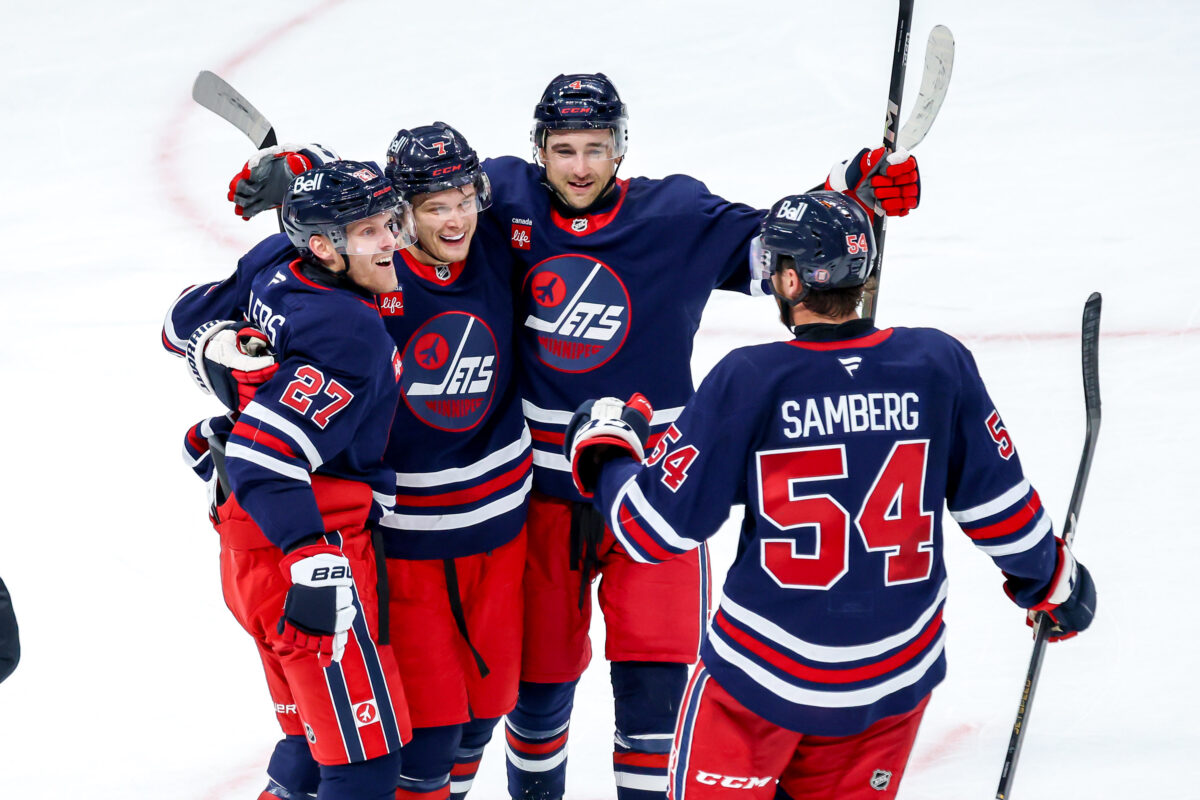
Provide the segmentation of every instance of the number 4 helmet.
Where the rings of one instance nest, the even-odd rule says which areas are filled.
[[[869,214],[856,202],[840,192],[818,191],[805,194],[788,196],[775,203],[762,222],[759,236],[752,241],[751,265],[752,277],[757,280],[768,279],[781,267],[781,258],[790,257],[800,281],[808,290],[821,291],[860,286],[867,280],[874,266],[876,250]]]
[[[440,120],[431,125],[399,130],[389,145],[385,173],[402,197],[410,203],[415,196],[471,185],[475,188],[476,208],[479,212],[490,206],[490,182],[481,168],[478,156],[460,132]]]
[[[535,109],[531,137],[534,159],[540,163],[540,151],[545,145],[547,131],[610,129],[613,133],[613,158],[622,157],[626,152],[628,140],[628,117],[626,105],[622,102],[614,84],[602,73],[588,74],[560,74],[549,83]]]
[[[346,254],[348,241],[345,228],[353,223],[379,214],[390,213],[392,218],[388,223],[397,239],[396,248],[407,247],[414,239],[410,206],[398,194],[389,180],[385,178],[374,164],[351,161],[334,161],[305,172],[295,177],[284,195],[281,211],[281,221],[285,231],[294,246],[304,254],[310,253],[309,242],[311,235],[327,236],[338,253]]]

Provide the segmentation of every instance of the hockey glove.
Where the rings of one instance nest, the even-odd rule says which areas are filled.
[[[353,581],[349,562],[338,547],[324,544],[309,544],[288,553],[279,564],[285,576],[292,584],[286,596],[283,615],[279,621],[277,631],[288,644],[317,653],[322,668],[342,659],[348,638],[348,632],[357,613],[353,600]]]
[[[186,350],[186,356],[194,378],[204,391],[214,394],[229,410],[240,411],[252,400],[257,389],[274,375],[278,365],[265,333],[246,323],[230,321],[214,321],[198,329],[189,340]]]
[[[649,426],[653,410],[645,397],[637,392],[625,403],[614,397],[586,401],[575,412],[567,428],[564,439],[564,453],[571,463],[573,480],[578,491],[586,498],[592,497],[603,464],[617,457],[627,455],[640,462],[644,457],[644,447],[649,434]]]
[[[1049,626],[1048,641],[1055,642],[1070,638],[1089,627],[1094,616],[1097,599],[1095,585],[1086,567],[1076,561],[1069,547],[1060,539],[1056,539],[1058,554],[1058,563],[1043,600],[1028,610],[1026,622],[1031,627],[1035,625],[1039,611],[1047,616]],[[1006,583],[1006,590],[1012,597],[1017,587],[1011,585],[1016,579],[1010,577]]]
[[[916,158],[902,148],[883,158],[885,152],[882,147],[869,151],[864,147],[856,156],[833,167],[825,183],[826,190],[842,192],[855,199],[867,210],[874,214],[884,213],[889,216],[904,216],[918,206],[920,198],[920,181]]]
[[[235,203],[235,213],[247,220],[263,211],[280,207],[286,190],[295,176],[313,168],[338,159],[336,154],[318,144],[283,144],[260,150],[248,160],[240,172],[230,181],[227,199]]]

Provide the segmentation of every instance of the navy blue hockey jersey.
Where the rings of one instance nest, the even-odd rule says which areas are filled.
[[[268,335],[279,362],[278,370],[240,414],[226,442],[225,463],[235,497],[271,542],[285,550],[305,538],[327,531],[312,488],[313,474],[366,483],[382,506],[391,506],[393,475],[382,459],[398,397],[401,363],[398,350],[383,325],[373,295],[306,265],[275,236],[264,241],[240,261],[237,273],[226,282],[188,291],[177,300],[168,319],[175,321],[208,307],[208,302],[230,292],[247,317]],[[164,341],[171,341],[175,327],[170,335],[164,328]]]
[[[774,724],[813,735],[841,736],[859,732],[880,718],[909,711],[943,678],[945,670],[943,609],[948,586],[943,559],[942,502],[967,535],[1007,573],[1030,580],[1016,601],[1027,608],[1040,600],[1057,564],[1051,522],[1022,470],[1012,440],[985,389],[970,353],[952,337],[933,329],[877,329],[860,320],[843,326],[808,326],[796,340],[735,349],[714,368],[643,466],[625,458],[604,467],[594,502],[625,549],[639,562],[658,562],[698,546],[718,529],[735,503],[747,506],[737,557],[726,578],[723,597],[700,654],[718,682],[743,704]]]
[[[404,366],[402,396],[385,459],[396,471],[396,511],[381,520],[387,556],[406,558],[442,558],[468,555],[494,549],[514,538],[523,527],[533,479],[531,441],[518,401],[513,338],[514,301],[506,237],[498,238],[494,223],[482,214],[466,261],[437,268],[420,264],[405,251],[396,261],[402,289],[380,297],[381,314],[390,333],[401,349]]]
[[[423,266],[402,252],[395,257],[401,288],[378,298],[379,315],[402,355],[401,403],[397,406],[384,459],[391,469],[395,509],[380,520],[387,556],[403,558],[448,558],[484,552],[512,540],[522,528],[532,482],[530,436],[517,402],[512,336],[514,312],[511,267],[504,242],[485,213],[481,218],[467,261],[440,269]],[[162,334],[165,346],[181,353],[192,330],[211,319],[239,319],[247,316],[245,283],[277,258],[297,257],[285,235],[272,237],[241,260],[237,274],[223,282],[192,287],[169,310]]]
[[[521,395],[534,442],[535,489],[554,496],[578,500],[561,447],[566,425],[577,406],[590,397],[644,393],[656,409],[651,431],[659,435],[676,417],[693,391],[690,364],[693,340],[707,299],[714,287],[755,293],[761,286],[749,286],[748,246],[765,212],[722,200],[693,178],[676,174],[660,180],[639,177],[617,181],[618,196],[608,211],[575,218],[564,218],[552,207],[540,168],[512,156],[483,162],[494,190],[493,212],[508,229],[511,251],[520,261],[521,309],[517,320],[522,369]]]

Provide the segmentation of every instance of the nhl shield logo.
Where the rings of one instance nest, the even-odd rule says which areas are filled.
[[[593,370],[608,362],[621,348],[627,336],[631,314],[629,294],[621,280],[611,268],[596,259],[575,254],[566,254],[544,260],[531,269],[523,281],[528,313],[523,323],[524,340],[538,355],[539,360],[557,371],[576,373]]]
[[[871,776],[870,783],[871,788],[880,792],[884,791],[889,787],[893,772],[880,769],[876,769]]]
[[[470,313],[455,311],[436,315],[414,333],[406,344],[401,360],[404,366],[401,382],[403,400],[414,415],[430,426],[444,431],[464,431],[475,427],[485,417],[493,398],[495,385],[494,372],[497,366],[498,348],[494,334],[483,320]]]
[[[307,723],[304,724],[305,734],[308,742],[315,744],[317,740],[315,732],[311,726]]]

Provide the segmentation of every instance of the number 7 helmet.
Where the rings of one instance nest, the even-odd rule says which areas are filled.
[[[805,194],[784,197],[773,205],[761,224],[760,233],[751,244],[751,270],[754,281],[768,279],[781,268],[793,267],[802,283],[808,290],[823,291],[860,286],[865,283],[875,265],[876,249],[870,218],[858,203],[840,192],[817,191]]]

